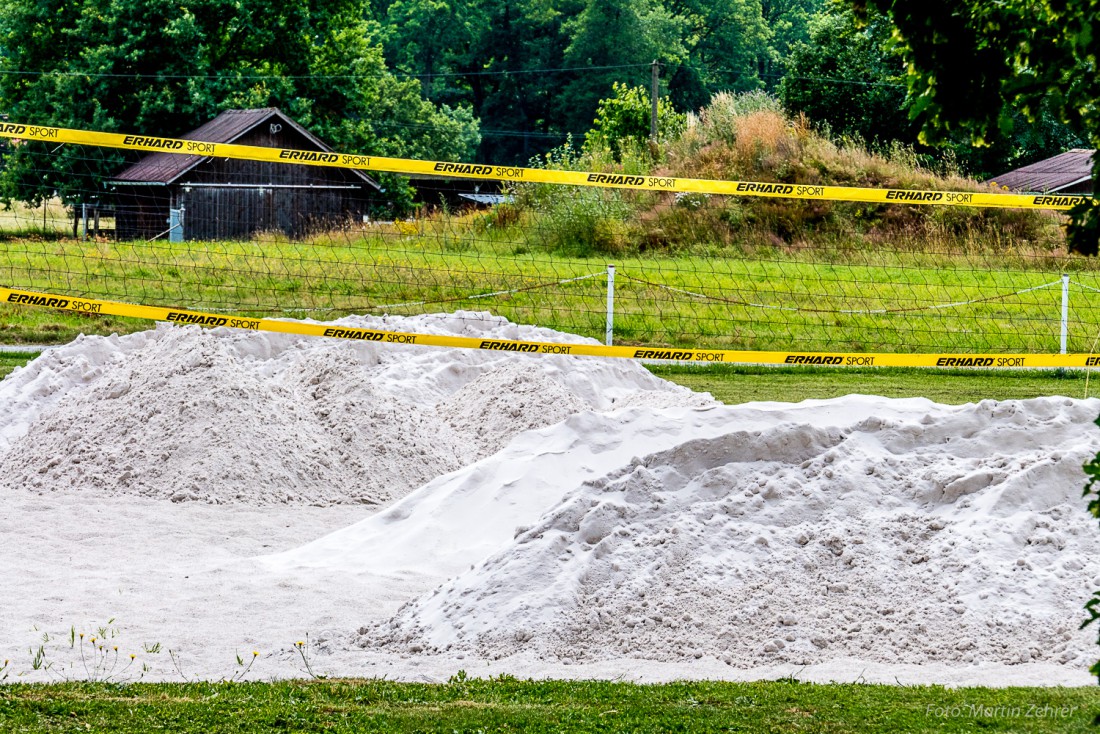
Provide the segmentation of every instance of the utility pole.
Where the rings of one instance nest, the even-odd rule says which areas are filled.
[[[658,107],[659,85],[659,61],[653,60],[651,67],[651,111],[650,140],[655,143],[657,141],[658,127]]]

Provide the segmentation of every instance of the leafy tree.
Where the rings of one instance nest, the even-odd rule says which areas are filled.
[[[759,61],[760,75],[770,91],[777,86],[784,75],[786,62],[795,46],[809,41],[810,35],[810,23],[814,16],[826,10],[832,0],[761,0],[761,15],[764,25],[770,31],[768,41],[768,53]]]
[[[948,150],[961,171],[978,178],[986,178],[1083,144],[1080,138],[1052,115],[1047,105],[1040,106],[1037,118],[1030,123],[1014,105],[1007,110],[1015,123],[1008,134],[999,135],[980,148],[972,145],[969,137],[957,131],[946,135],[935,148],[919,144],[920,126],[909,117],[906,91],[906,65],[901,53],[891,44],[892,28],[883,16],[870,10],[860,24],[850,10],[835,6],[811,21],[811,42],[794,46],[787,73],[779,86],[779,97],[791,112],[803,112],[814,121],[827,123],[834,134],[859,137],[873,144],[899,141],[930,157],[943,157]]]
[[[498,162],[519,163],[561,144],[568,135],[587,131],[599,100],[611,95],[613,82],[634,86],[649,83],[650,61],[662,61],[661,82],[677,109],[704,107],[715,92],[775,87],[776,74],[794,42],[807,38],[808,19],[828,0],[368,0],[371,15],[381,24],[386,57],[390,66],[420,79],[425,96],[438,103],[470,105],[486,126],[478,158]]]
[[[565,64],[587,70],[566,85],[560,99],[561,116],[568,130],[585,129],[591,120],[599,102],[611,92],[614,82],[623,78],[625,67],[638,67],[635,78],[647,79],[649,70],[645,66],[654,60],[666,62],[679,62],[686,54],[682,41],[685,25],[682,19],[654,0],[588,0],[580,14],[563,24],[563,30],[571,39],[564,55]]]
[[[668,87],[674,104],[681,109],[698,109],[706,105],[716,91],[748,91],[765,86],[760,77],[761,66],[771,53],[769,43],[773,37],[764,19],[760,0],[667,0],[666,7],[683,20],[685,31],[682,41],[687,52],[686,63],[674,68]]]
[[[1092,148],[1100,148],[1100,78],[1096,66],[1096,42],[1100,35],[1100,2],[1096,0],[1062,0],[1046,3],[1019,0],[912,3],[899,0],[849,0],[853,7],[866,18],[869,11],[883,12],[895,27],[893,42],[908,64],[907,82],[911,116],[923,122],[922,140],[933,144],[955,133],[965,134],[980,144],[1012,131],[1014,107],[1029,121],[1038,120],[1044,107],[1056,118],[1081,134]],[[1068,235],[1071,248],[1095,256],[1100,247],[1100,165],[1093,165],[1094,197],[1074,209]]]
[[[5,49],[0,65],[0,97],[10,118],[31,123],[112,131],[137,131],[170,136],[192,129],[226,108],[278,106],[335,147],[373,154],[452,158],[468,157],[477,141],[477,124],[470,113],[447,108],[437,109],[421,97],[416,81],[401,81],[387,72],[378,44],[379,27],[364,18],[357,0],[337,0],[315,5],[295,0],[197,0],[185,6],[166,0],[1,0],[0,5],[0,41]],[[112,152],[94,160],[80,160],[77,147],[56,151],[38,143],[13,147],[0,174],[0,198],[38,203],[56,191],[68,202],[95,189],[101,179],[117,171],[122,155]]]
[[[395,68],[420,78],[423,96],[430,99],[454,102],[463,98],[462,90],[454,90],[453,77],[457,61],[467,53],[484,18],[478,3],[465,0],[394,0],[385,10],[386,24],[383,31],[387,61]]]
[[[593,127],[585,136],[585,148],[600,148],[610,150],[615,158],[620,158],[625,145],[643,146],[648,141],[651,130],[652,103],[649,90],[641,86],[633,87],[615,82],[613,86],[614,95],[599,102]],[[676,112],[671,103],[666,97],[658,98],[657,139],[668,139],[681,130],[685,124],[686,116]]]
[[[917,127],[910,121],[905,109],[904,64],[899,56],[886,52],[883,47],[890,37],[891,29],[882,16],[876,15],[860,27],[856,22],[850,10],[823,12],[810,22],[810,42],[799,42],[793,47],[786,75],[779,85],[778,96],[789,111],[806,114],[811,120],[828,123],[834,134],[861,138],[869,142],[899,140],[912,143],[916,139]]]
[[[470,104],[489,130],[484,136],[479,158],[496,162],[519,163],[561,143],[565,138],[559,103],[562,88],[570,78],[560,71],[568,38],[562,31],[563,23],[580,11],[581,0],[551,3],[547,0],[483,0],[470,4],[471,24],[477,30],[466,49],[454,49],[453,70],[459,74],[470,72],[463,82]]]

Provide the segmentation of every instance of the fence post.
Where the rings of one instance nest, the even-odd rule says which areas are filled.
[[[612,263],[607,265],[607,296],[606,319],[605,344],[611,347],[613,340],[614,310],[614,287],[615,267]]]
[[[1062,290],[1060,344],[1060,354],[1067,354],[1068,329],[1069,289],[1070,275],[1062,273]]]

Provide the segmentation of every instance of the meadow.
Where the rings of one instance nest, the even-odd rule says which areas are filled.
[[[1092,732],[1093,713],[1100,705],[1100,688],[948,688],[848,684],[818,685],[789,680],[749,683],[686,682],[658,685],[589,681],[523,681],[512,678],[481,680],[467,677],[463,671],[444,684],[400,683],[381,680],[330,680],[263,683],[119,684],[66,683],[48,686],[0,685],[0,726],[13,734],[45,731],[141,733],[166,729],[176,732],[510,732],[823,732],[833,734],[887,732]]]
[[[681,197],[589,191],[569,195],[542,187],[516,189],[514,203],[486,213],[423,212],[415,218],[358,226],[293,242],[279,233],[261,233],[246,242],[124,242],[72,238],[57,205],[0,216],[0,286],[253,316],[329,319],[352,313],[410,315],[467,309],[601,339],[606,325],[607,264],[615,264],[615,343],[709,348],[945,352],[1057,352],[1063,272],[1071,276],[1068,351],[1093,352],[1100,332],[1100,268],[1094,260],[1066,253],[1059,217],[1045,214]],[[315,680],[232,683],[59,683],[27,686],[0,672],[0,729],[13,732],[72,731],[765,731],[863,732],[982,731],[1090,732],[1100,696],[1097,688],[960,688],[799,683],[796,679],[753,683],[687,682],[648,686],[616,682],[479,680],[459,671],[447,684],[399,683],[382,680]],[[726,116],[714,106],[656,162],[558,157],[550,165],[720,178],[923,188],[973,189],[977,184],[919,169],[901,152],[896,161],[834,144],[772,111]],[[856,393],[925,398],[948,404],[1060,395],[1078,398],[1097,393],[1094,376],[1083,370],[1004,371],[653,365],[652,372],[733,405],[754,400],[801,401]],[[0,345],[65,344],[79,334],[124,334],[150,328],[146,321],[5,305],[0,305]],[[37,355],[0,349],[0,378]]]
[[[606,323],[607,264],[615,264],[614,327],[616,343],[752,350],[971,352],[1056,352],[1059,342],[1062,272],[1070,273],[1069,352],[1089,352],[1100,328],[1100,270],[1087,258],[886,249],[825,243],[690,250],[675,254],[620,253],[616,256],[574,255],[537,244],[538,230],[517,228],[487,234],[476,214],[330,233],[295,242],[271,235],[244,242],[100,242],[47,237],[0,240],[0,282],[11,287],[135,303],[216,311],[235,314],[328,319],[351,313],[408,315],[458,310],[489,311],[517,322],[544,326],[602,339]],[[78,333],[126,333],[148,325],[117,318],[53,312],[4,304],[0,341],[16,344],[51,344],[69,341]]]

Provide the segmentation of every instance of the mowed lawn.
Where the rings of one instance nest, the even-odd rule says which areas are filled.
[[[270,683],[108,684],[0,685],[0,729],[9,734],[39,732],[240,732],[589,732],[813,732],[826,734],[920,732],[1089,732],[1100,703],[1099,688],[956,688],[844,684],[814,685],[790,680],[754,683],[689,682],[655,685],[592,681],[522,681],[509,677],[479,681],[460,674],[445,684],[401,683],[379,680],[294,681]]]
[[[1061,273],[1070,272],[1068,350],[1087,353],[1100,333],[1100,267],[1090,259],[1002,254],[983,255],[799,248],[729,249],[678,254],[575,257],[544,249],[533,231],[483,232],[468,222],[461,226],[425,228],[391,225],[292,242],[274,236],[246,242],[99,242],[49,238],[0,240],[0,285],[20,289],[244,315],[328,319],[351,313],[409,315],[463,310],[489,312],[512,320],[603,339],[607,318],[608,264],[615,265],[614,330],[616,343],[727,349],[878,352],[1057,352],[1059,345],[1062,300]],[[139,322],[0,304],[0,343],[50,344],[68,341],[79,333],[107,334],[147,328]]]

